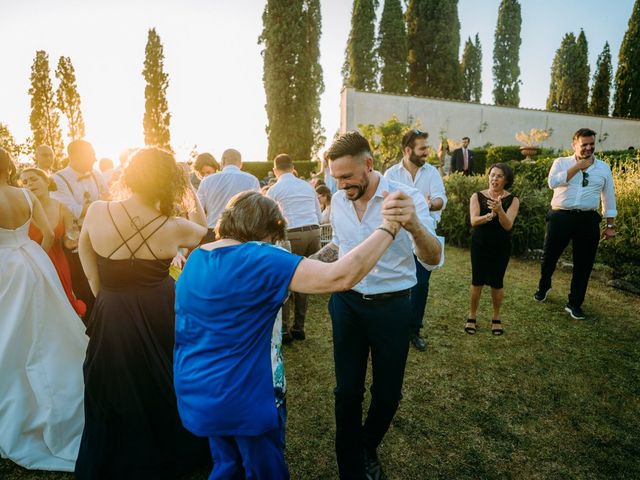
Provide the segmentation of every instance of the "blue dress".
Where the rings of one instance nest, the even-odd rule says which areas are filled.
[[[198,249],[192,252],[176,285],[176,333],[174,355],[174,379],[179,412],[185,427],[196,435],[211,437],[216,436],[256,436],[277,428],[279,424],[278,409],[284,397],[284,375],[279,337],[274,343],[277,361],[272,361],[272,337],[277,314],[287,295],[289,284],[298,265],[302,258],[272,245],[258,242],[250,242],[209,251]]]

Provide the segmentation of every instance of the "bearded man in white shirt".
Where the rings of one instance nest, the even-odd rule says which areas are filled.
[[[339,190],[332,198],[331,222],[333,229],[333,240],[312,258],[331,262],[349,252],[379,226],[382,218],[402,225],[397,234],[387,231],[395,240],[371,272],[351,290],[332,295],[328,306],[332,320],[336,386],[335,391],[336,449],[340,478],[385,478],[377,454],[377,448],[389,427],[399,404],[409,345],[408,341],[412,312],[410,289],[416,282],[415,255],[428,270],[442,263],[443,247],[435,235],[435,226],[423,196],[413,188],[387,179],[373,169],[373,158],[368,141],[357,132],[347,132],[336,139],[327,152],[331,171]],[[363,426],[362,418],[364,386],[369,353],[372,364],[371,402]]]
[[[555,159],[548,176],[548,185],[553,191],[551,209],[546,218],[546,232],[538,291],[533,295],[536,301],[543,302],[551,289],[551,279],[559,258],[571,240],[573,253],[573,270],[570,291],[565,309],[574,319],[584,320],[586,316],[581,308],[584,300],[591,271],[593,267],[600,238],[607,240],[615,235],[616,202],[612,174],[609,166],[594,156],[596,132],[587,128],[580,128],[573,136],[572,147],[575,155]],[[606,217],[606,224],[601,234],[600,230],[602,217]],[[602,203],[602,216],[597,210]]]
[[[307,182],[298,178],[293,174],[294,166],[292,159],[288,154],[280,154],[275,157],[273,171],[278,181],[266,191],[268,196],[278,203],[287,221],[287,237],[291,245],[291,252],[306,257],[320,251],[320,225],[322,217],[321,209],[314,188]],[[283,342],[288,344],[292,339],[303,340],[307,337],[304,332],[308,295],[299,293],[292,293],[292,297],[283,305]],[[293,326],[290,320],[291,310],[293,310]]]
[[[436,224],[440,220],[442,211],[446,205],[447,199],[442,178],[438,170],[426,161],[429,153],[428,138],[428,133],[413,128],[404,135],[401,142],[403,154],[402,160],[397,164],[389,168],[385,173],[386,178],[415,188],[424,196],[428,206],[430,214]],[[417,350],[422,351],[426,350],[427,344],[421,333],[428,296],[431,271],[424,268],[420,262],[415,258],[417,282],[411,291],[411,300],[414,312],[411,328],[410,342]]]

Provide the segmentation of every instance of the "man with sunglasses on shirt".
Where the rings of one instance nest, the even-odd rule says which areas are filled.
[[[586,316],[581,308],[586,292],[588,282],[595,258],[600,238],[607,240],[615,235],[616,202],[611,168],[604,162],[594,157],[596,132],[587,128],[580,128],[573,136],[572,147],[575,155],[555,159],[548,176],[548,185],[554,192],[549,213],[546,218],[546,231],[540,281],[534,299],[540,302],[545,301],[552,286],[551,279],[558,260],[570,241],[572,242],[573,258],[573,270],[570,291],[565,309],[574,319],[583,320]],[[602,235],[599,231],[603,215],[607,219]],[[602,215],[597,211],[602,203]]]

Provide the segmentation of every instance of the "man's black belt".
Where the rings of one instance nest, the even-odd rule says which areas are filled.
[[[594,209],[569,209],[557,208],[553,208],[552,211],[557,212],[563,212],[575,214],[596,212],[598,210]]]
[[[375,294],[363,294],[353,290],[348,290],[347,293],[354,295],[361,299],[371,301],[376,301],[402,297],[409,297],[411,294],[411,289],[406,289],[400,291],[390,292]]]
[[[290,233],[298,232],[311,231],[320,229],[320,225],[305,225],[307,226],[298,227],[286,230]]]

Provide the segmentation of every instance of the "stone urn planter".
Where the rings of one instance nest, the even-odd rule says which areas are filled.
[[[539,151],[539,147],[535,146],[523,146],[519,148],[521,152],[525,158],[524,161],[529,162],[534,162],[533,158]]]

